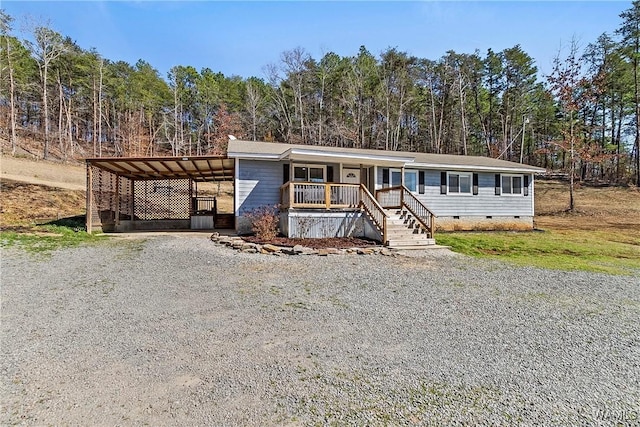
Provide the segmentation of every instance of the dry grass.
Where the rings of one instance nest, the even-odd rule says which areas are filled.
[[[36,224],[68,217],[84,215],[85,211],[85,191],[69,190],[46,186],[10,181],[3,178],[0,183],[2,193],[0,209],[0,226],[3,230],[12,229],[22,229]]]
[[[575,212],[567,212],[569,197],[568,184],[554,181],[537,181],[535,191],[536,214],[535,223],[536,228],[561,232],[566,231],[586,231],[598,234],[610,234],[620,237],[625,242],[633,244],[640,244],[640,190],[635,187],[590,187],[586,186],[578,187],[575,193]]]

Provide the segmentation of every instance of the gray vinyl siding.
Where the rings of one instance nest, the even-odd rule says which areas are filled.
[[[280,203],[280,188],[283,183],[283,163],[279,162],[244,160],[238,159],[238,176],[236,180],[235,188],[237,200],[236,212],[236,216],[242,215],[257,208],[265,206],[273,206]]]
[[[440,194],[440,171],[428,170],[425,174],[425,194],[415,194],[437,216],[533,216],[533,176],[529,177],[529,195],[495,195],[495,173],[478,173],[478,195]]]
[[[529,174],[529,195],[495,195],[495,173],[478,172],[478,182],[479,186],[477,195],[440,194],[440,178],[441,170],[425,170],[425,194],[414,193],[437,217],[468,216],[533,216],[534,203],[533,198],[533,176]],[[383,185],[382,180],[382,168],[378,166],[376,185],[376,189],[381,189]],[[456,172],[452,170],[448,172]]]

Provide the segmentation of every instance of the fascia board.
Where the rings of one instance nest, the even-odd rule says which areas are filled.
[[[351,159],[356,159],[374,161],[378,161],[400,163],[413,163],[416,159],[413,157],[403,157],[376,155],[370,154],[342,153],[330,151],[297,149],[291,149],[284,153],[283,152],[283,157],[295,155],[306,156],[312,156],[336,158]]]
[[[281,159],[281,154],[253,153],[229,152],[227,154],[228,158],[233,158],[249,160],[276,160],[276,161]]]
[[[413,163],[409,166],[416,168],[434,169],[443,170],[454,170],[477,171],[483,171],[498,172],[502,171],[507,172],[518,172],[537,173],[544,172],[544,169],[540,168],[503,167],[491,166],[478,166],[470,165],[448,164]]]

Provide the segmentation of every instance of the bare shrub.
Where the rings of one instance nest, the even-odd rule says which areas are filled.
[[[251,227],[257,238],[264,241],[269,241],[274,239],[278,235],[279,215],[279,208],[278,204],[273,206],[263,206],[255,209],[246,215],[251,220]]]

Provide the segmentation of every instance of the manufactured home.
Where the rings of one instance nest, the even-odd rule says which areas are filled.
[[[533,228],[534,208],[534,174],[544,172],[542,168],[485,157],[374,150],[250,141],[231,139],[226,156],[199,156],[140,158],[107,158],[87,159],[87,230],[116,231],[167,229],[199,229],[234,228],[240,235],[252,231],[248,214],[260,208],[278,206],[280,218],[280,231],[289,237],[310,238],[355,236],[376,239],[390,246],[420,246],[433,244],[435,231],[462,230],[529,230]],[[198,196],[199,182],[233,181],[233,214],[218,214],[214,198]]]
[[[291,237],[364,236],[377,239],[391,246],[432,244],[435,230],[529,230],[533,228],[534,208],[534,174],[545,171],[541,168],[484,157],[357,149],[234,140],[230,140],[227,156],[235,160],[235,219],[238,232],[249,232],[250,226],[245,214],[261,206],[278,205],[280,209],[280,230]]]

